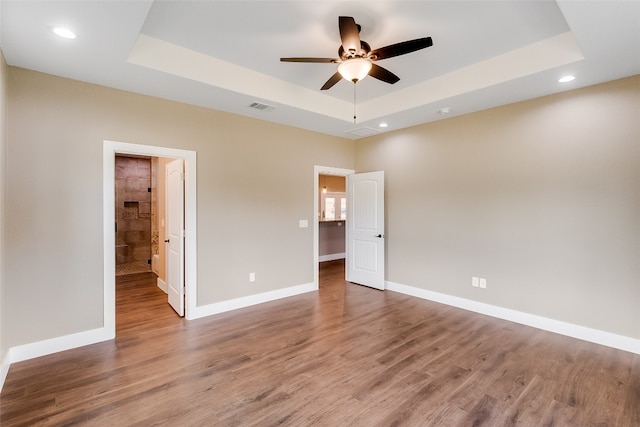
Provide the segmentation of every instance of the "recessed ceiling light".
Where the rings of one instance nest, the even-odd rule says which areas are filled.
[[[574,80],[575,78],[576,77],[572,75],[568,75],[559,79],[558,82],[563,83],[569,82]]]
[[[443,107],[445,108],[441,108],[438,112],[439,114],[444,115],[449,114],[451,110],[447,107]]]
[[[55,27],[54,29],[53,27],[53,32],[60,37],[68,39],[75,39],[77,35],[67,28],[61,27]]]
[[[384,128],[388,127],[388,124],[386,122],[382,122],[378,125],[380,128]]]

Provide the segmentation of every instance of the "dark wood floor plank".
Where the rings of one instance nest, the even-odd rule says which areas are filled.
[[[114,425],[143,426],[215,425],[220,426],[391,426],[455,426],[474,425],[497,426],[640,426],[640,356],[391,292],[383,292],[344,282],[343,261],[321,263],[321,290],[188,322],[176,316],[150,273],[117,277],[117,338],[113,340],[12,365],[0,398],[0,426]]]

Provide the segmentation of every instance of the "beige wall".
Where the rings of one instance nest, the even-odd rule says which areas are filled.
[[[471,114],[358,141],[356,145],[356,171],[386,170],[387,280],[394,282],[478,301],[640,339],[640,76]],[[471,276],[485,277],[489,282],[486,290],[471,287]]]
[[[7,224],[6,245],[13,249],[6,255],[6,298],[12,302],[5,314],[8,325],[6,345],[13,346],[101,327],[103,318],[102,157],[103,139],[191,150],[197,151],[198,306],[254,294],[313,282],[313,228],[298,228],[299,219],[314,220],[313,199],[314,165],[354,168],[354,145],[350,141],[298,129],[83,83],[11,67],[8,74],[8,100],[9,104],[6,220]],[[256,282],[248,282],[249,272],[256,272]]]
[[[101,327],[103,302],[102,179],[102,143],[103,139],[195,150],[198,157],[198,306],[313,281],[313,228],[298,229],[298,219],[313,219],[313,165],[325,165],[362,171],[385,170],[387,185],[387,280],[449,294],[640,339],[640,145],[640,76],[364,139],[354,143],[306,131],[9,67],[2,64],[0,82],[7,76],[7,139],[0,133],[1,149],[6,143],[7,157],[3,179],[5,198],[0,198],[5,224],[5,268],[0,280],[1,331],[0,349]],[[488,278],[488,289],[482,291],[470,286],[472,275]],[[256,272],[257,282],[248,283],[248,272]]]
[[[5,237],[5,205],[6,183],[6,147],[7,143],[6,132],[6,105],[7,77],[8,69],[2,52],[0,49],[0,361],[4,358],[8,347],[5,343],[6,327],[6,315],[5,304],[6,300],[5,295],[6,291],[5,270]]]

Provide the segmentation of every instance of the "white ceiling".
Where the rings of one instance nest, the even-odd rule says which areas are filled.
[[[303,128],[351,139],[360,135],[388,131],[633,75],[640,74],[640,0],[612,1],[377,1],[355,2],[331,1],[77,1],[0,1],[0,45],[10,65]],[[362,27],[361,36],[373,49],[410,39],[432,36],[433,47],[377,62],[399,76],[401,80],[393,86],[367,76],[355,86],[357,123],[353,121],[354,84],[343,80],[327,91],[318,90],[336,70],[337,64],[281,63],[278,58],[291,56],[336,57],[340,41],[337,23],[339,15],[352,16]],[[61,39],[50,31],[57,25],[67,26],[77,34],[76,40]],[[253,101],[278,107],[267,112],[248,108]],[[558,77],[574,73],[576,81],[560,85]],[[446,116],[437,112],[445,106],[452,111]],[[382,120],[390,125],[385,131],[377,126]]]

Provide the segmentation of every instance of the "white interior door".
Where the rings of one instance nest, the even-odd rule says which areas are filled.
[[[184,186],[183,159],[177,159],[167,164],[166,171],[166,186],[167,190],[166,199],[166,249],[167,259],[166,270],[168,294],[168,302],[180,316],[184,316],[184,201]]]
[[[347,175],[347,243],[346,280],[352,282],[382,290],[385,288],[384,278],[385,274],[384,267],[385,263],[384,226],[384,171]]]

